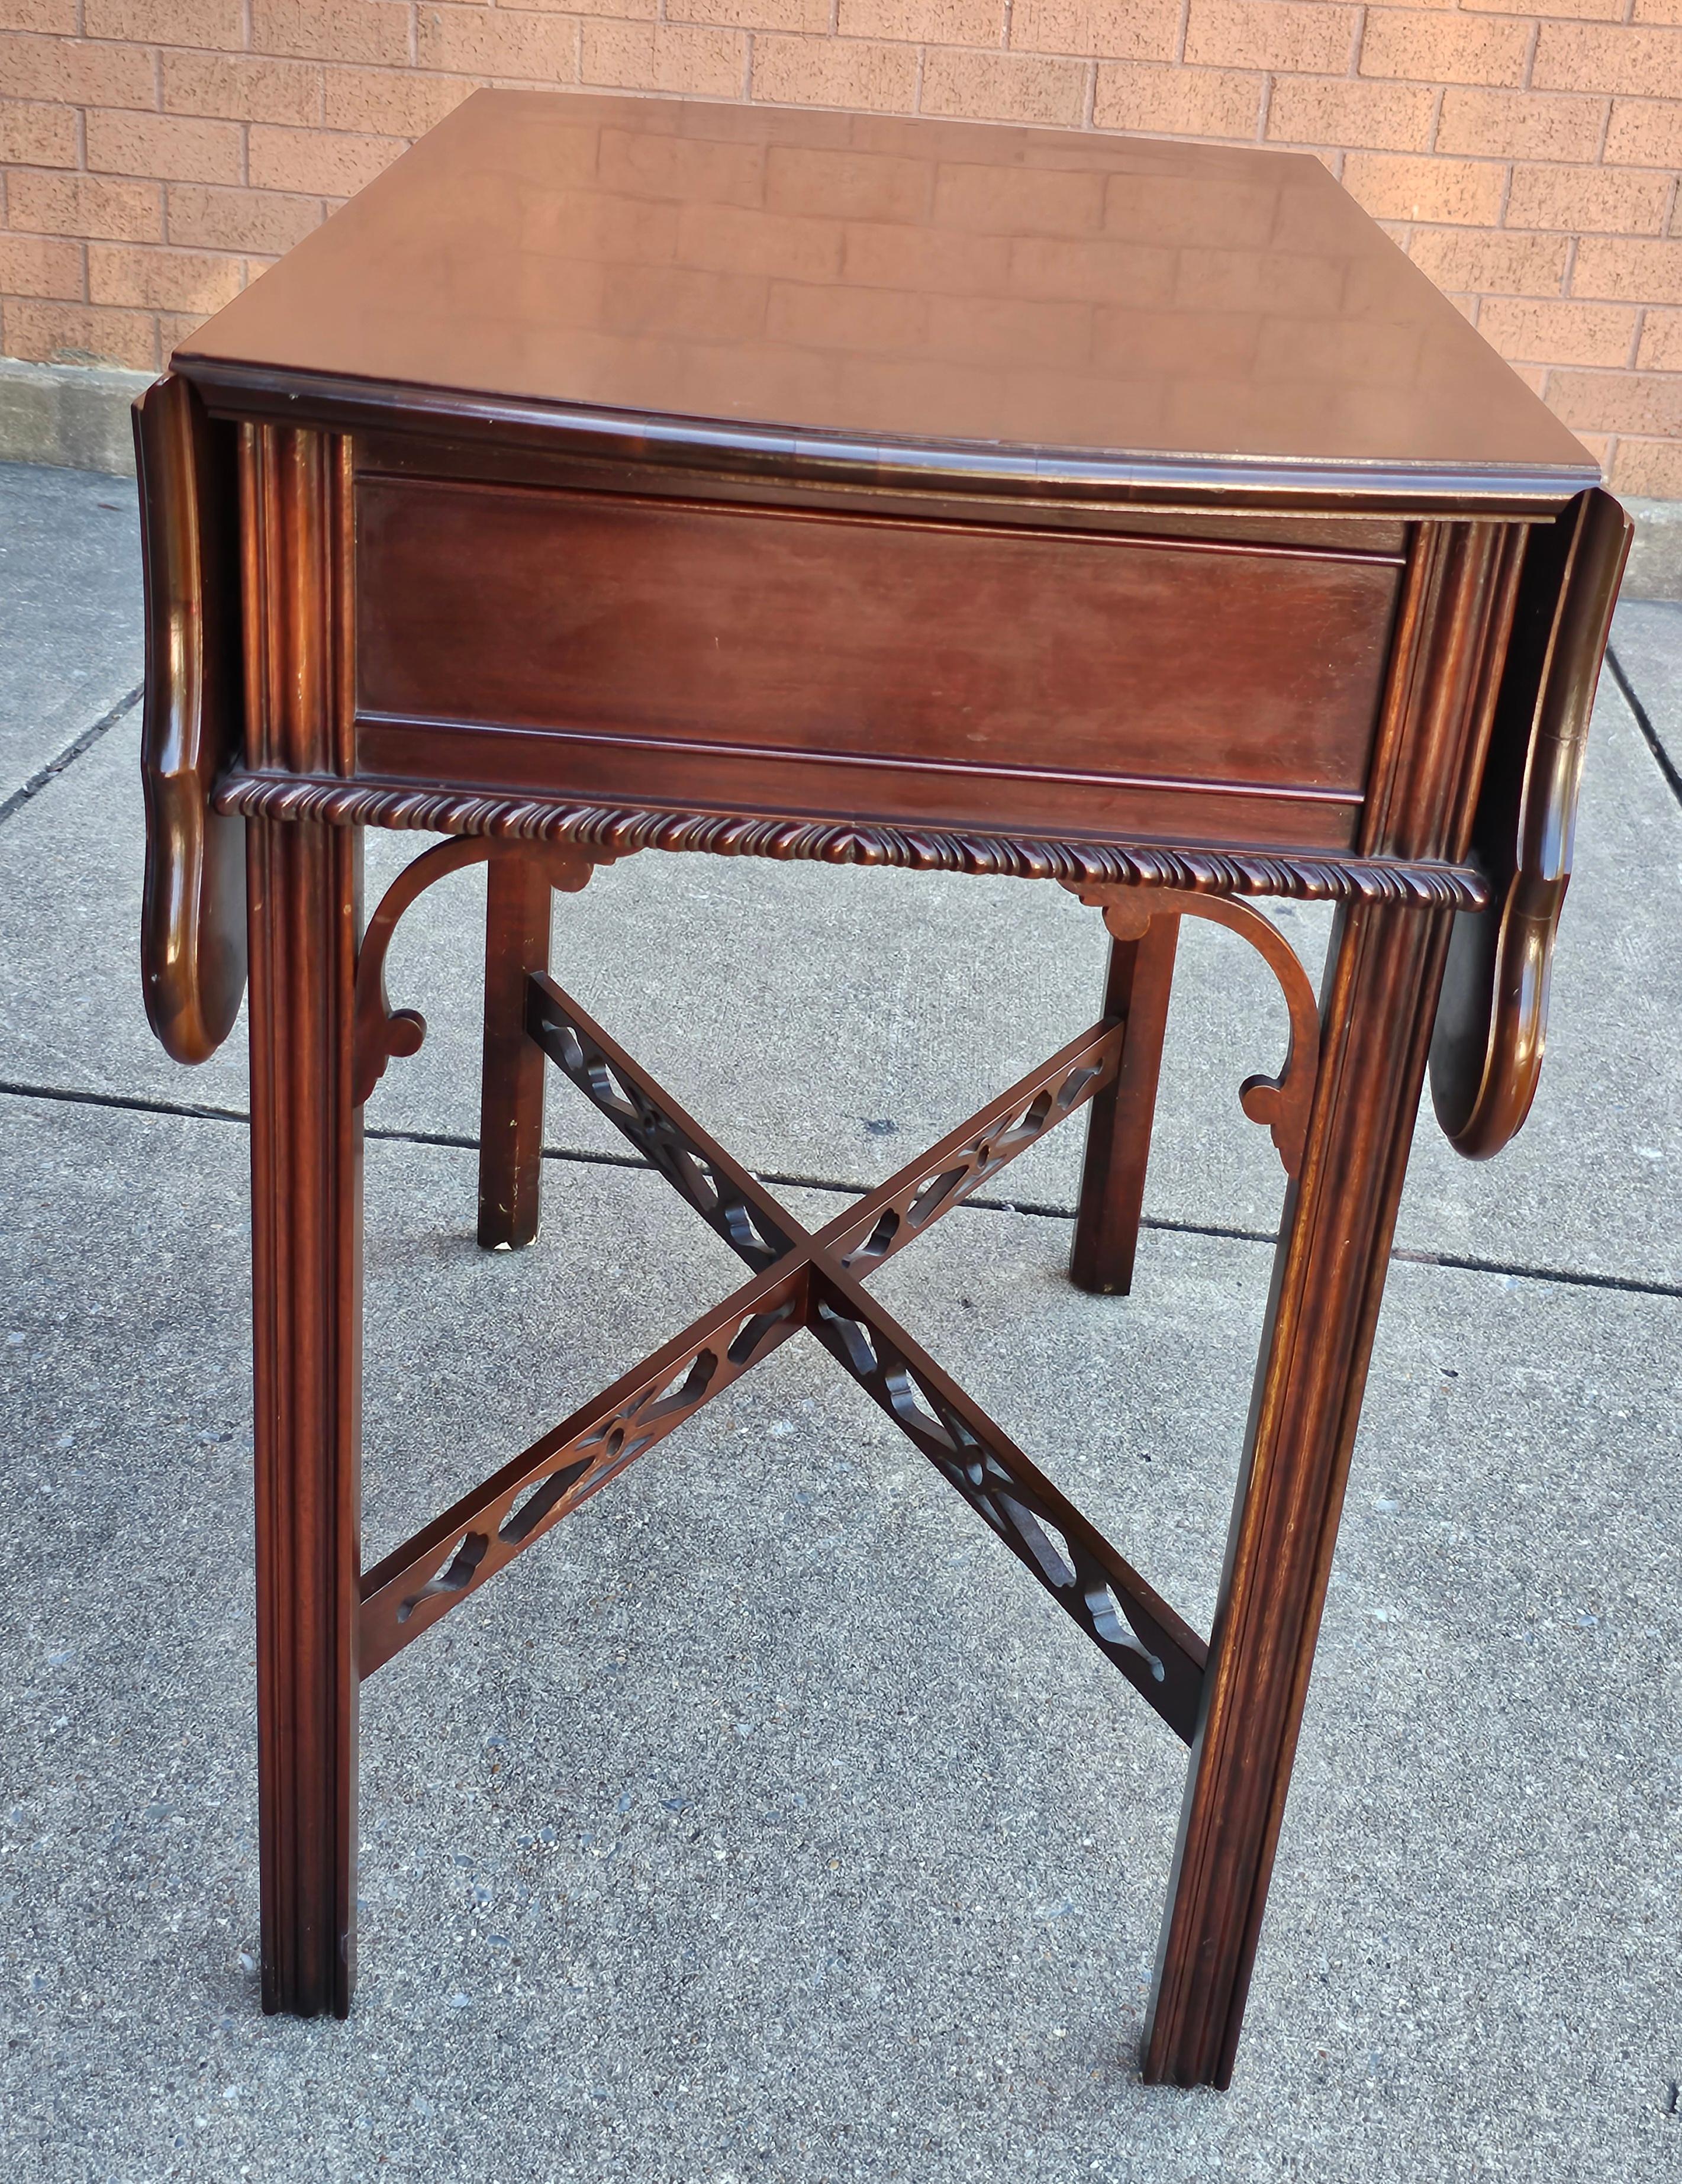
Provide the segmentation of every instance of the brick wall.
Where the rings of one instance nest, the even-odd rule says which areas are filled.
[[[1263,142],[1315,151],[1606,462],[1616,488],[1682,498],[1682,0],[1554,0],[1540,17],[1495,0],[1412,6],[1326,0],[599,0],[599,6],[432,0],[0,0],[1,351],[14,356],[158,365],[172,344],[480,83],[581,86]]]

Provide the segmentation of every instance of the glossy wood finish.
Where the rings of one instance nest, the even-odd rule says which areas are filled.
[[[264,2007],[270,2011],[347,2015],[354,1981],[360,1443],[361,1111],[351,1100],[352,994],[359,889],[360,835],[349,829],[255,822],[250,838],[252,1124],[259,1737]]]
[[[1310,157],[1131,139],[753,108],[499,92],[478,93],[182,346],[176,361],[219,402],[309,405],[305,415],[365,428],[383,415],[540,435],[606,454],[684,450],[710,465],[942,481],[954,490],[1102,490],[1272,506],[1357,497],[1421,511],[1476,501],[1501,513],[1598,482],[1579,445]]]
[[[231,766],[203,733],[186,790],[250,833],[265,1990],[270,2008],[344,2008],[353,1972],[355,1685],[794,1334],[811,1333],[1194,1753],[1145,2064],[1153,2080],[1224,2084],[1234,2065],[1450,928],[1468,911],[1438,1089],[1456,1141],[1478,1150],[1521,1119],[1539,1050],[1537,987],[1568,866],[1568,815],[1620,522],[1573,440],[1312,162],[1278,154],[834,115],[481,93],[188,343],[176,361],[210,423],[165,382],[145,410],[156,718],[226,724],[177,664],[233,584],[233,550],[196,511],[226,504],[237,427],[245,738]],[[1104,1019],[823,1229],[810,1234],[544,974],[550,885],[582,885],[596,861],[652,846],[1057,878],[1101,908],[1114,942]],[[1076,1276],[1114,1291],[1129,1280],[1177,924],[1211,916],[1262,948],[1289,1001],[1294,1043],[1282,1077],[1241,1088],[1293,1175],[1213,1635],[1203,1642],[868,1292],[872,1271],[1091,1100]],[[359,1103],[425,1027],[384,992],[384,951],[398,916],[434,878],[489,861],[480,1235],[511,1246],[533,1232],[545,1056],[745,1261],[744,1285],[359,1577],[356,1470]],[[203,964],[209,837],[170,822],[168,738],[150,738],[148,766],[159,883],[148,961]],[[1237,897],[1277,892],[1342,904],[1320,1011],[1284,938]],[[447,833],[393,885],[356,950],[358,828],[367,823]],[[175,1014],[176,1050],[209,1050],[220,1012],[201,997]],[[205,690],[232,650],[200,644]]]
[[[135,402],[133,417],[143,544],[146,660],[142,766],[148,833],[141,944],[142,989],[150,1027],[173,1058],[189,1064],[208,1059],[231,1030],[245,988],[247,956],[243,825],[214,809],[211,794],[238,750],[240,697],[235,491],[226,426],[213,426],[186,381],[167,374]]]
[[[526,1034],[527,978],[549,969],[552,884],[542,855],[515,853],[493,858],[488,866],[478,1194],[477,1240],[484,1249],[520,1249],[534,1240],[538,1232],[546,1069],[543,1051]]]
[[[1143,2063],[1146,2080],[1188,2086],[1229,2083],[1306,1692],[1447,937],[1445,912],[1399,913],[1357,906],[1340,912],[1325,1011],[1323,1061],[1304,1173],[1289,1190],[1245,1456],[1211,1643],[1211,1667],[1171,1880]]]
[[[1528,544],[1513,643],[1502,680],[1495,740],[1480,796],[1473,845],[1498,887],[1489,908],[1456,918],[1429,1060],[1436,1117],[1457,1150],[1471,1159],[1489,1158],[1506,1146],[1525,1122],[1540,1078],[1554,942],[1570,876],[1578,793],[1593,699],[1634,526],[1611,496],[1597,491],[1583,496]]]
[[[259,1716],[264,2005],[271,2011],[347,2014],[354,1981],[360,1424],[362,1117],[354,1084],[355,968],[361,922],[359,830],[255,822],[248,843]],[[246,436],[242,513],[247,570],[244,620],[248,746],[268,760],[325,770],[346,756],[348,614],[343,582],[347,449],[326,435],[287,432]]]
[[[1125,1022],[1126,1036],[1117,1075],[1090,1104],[1070,1268],[1071,1280],[1089,1293],[1122,1295],[1130,1293],[1179,928],[1178,916],[1166,914],[1147,920],[1142,933],[1111,939],[1102,1012]]]
[[[1054,833],[1107,831],[1353,847],[1377,721],[1398,571],[1388,558],[953,523],[371,479],[359,481],[359,771],[431,780],[462,727],[485,728],[473,749],[485,784],[746,806],[767,797],[795,811],[840,802],[865,816],[953,825],[982,823],[1007,802],[1020,825]],[[518,647],[498,641],[510,622],[523,632]]]
[[[1159,1955],[1144,2063],[1146,2079],[1185,2085],[1229,2083],[1302,1713],[1448,940],[1449,915],[1355,905],[1339,912],[1323,1000],[1320,1056],[1304,1162],[1287,1195],[1239,1483],[1210,1646],[1210,1663]],[[1456,526],[1421,541],[1412,622],[1401,634],[1386,716],[1392,734],[1388,795],[1375,823],[1403,853],[1457,855],[1469,833],[1496,691],[1494,674],[1513,603],[1512,543],[1497,530]]]

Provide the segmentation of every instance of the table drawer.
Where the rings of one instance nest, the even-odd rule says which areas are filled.
[[[1399,558],[790,510],[377,476],[359,479],[355,497],[358,770],[401,779],[457,778],[598,800],[761,809],[1089,834],[1118,831],[1341,847],[1353,841],[1377,719],[1400,572]]]

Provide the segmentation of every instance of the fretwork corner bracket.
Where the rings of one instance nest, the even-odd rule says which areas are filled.
[[[415,1009],[393,1009],[385,987],[385,964],[390,942],[399,919],[425,890],[450,872],[503,855],[515,855],[536,861],[549,886],[558,892],[581,892],[600,864],[613,861],[615,853],[564,842],[533,844],[471,835],[439,844],[412,860],[387,889],[367,926],[357,956],[355,972],[353,1100],[364,1104],[383,1076],[389,1059],[414,1056],[424,1043],[426,1018]]]
[[[1195,1734],[1207,1653],[1204,1642],[993,1422],[866,1292],[866,1278],[1111,1083],[1118,1066],[1125,1027],[1102,1020],[819,1231],[810,1232],[693,1121],[544,973],[527,977],[526,1031],[538,1047],[749,1266],[744,1285],[363,1574],[359,1658],[368,1675],[791,1336],[810,1330],[1183,1741]]]
[[[1239,900],[1168,888],[1094,887],[1067,880],[1064,883],[1086,905],[1100,909],[1111,938],[1122,942],[1140,940],[1155,919],[1196,916],[1236,933],[1256,950],[1274,975],[1287,1005],[1290,1037],[1286,1058],[1278,1076],[1252,1075],[1239,1086],[1239,1105],[1249,1120],[1267,1127],[1286,1172],[1293,1178],[1300,1172],[1319,1056],[1320,1027],[1317,1001],[1306,970],[1295,950],[1273,922],[1254,906]]]

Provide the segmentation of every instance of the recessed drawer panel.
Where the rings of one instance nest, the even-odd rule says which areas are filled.
[[[1400,567],[1395,559],[1212,545],[365,476],[356,490],[359,763],[386,775],[438,743],[403,726],[526,731],[482,738],[482,777],[604,800],[682,801],[699,780],[776,778],[779,807],[844,813],[1090,831],[1095,796],[1107,832],[1115,803],[1172,802],[1181,835],[1187,797],[1211,797],[1210,833],[1234,837],[1213,806],[1245,811],[1237,838],[1258,839],[1256,811],[1278,809],[1277,839],[1351,840],[1374,732]]]

